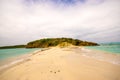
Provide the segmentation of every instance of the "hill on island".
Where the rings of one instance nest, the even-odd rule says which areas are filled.
[[[37,40],[30,42],[26,45],[26,48],[43,48],[52,47],[60,45],[64,45],[68,44],[71,45],[69,44],[76,46],[98,46],[99,44],[92,42],[83,41],[78,39],[66,38],[45,38],[43,39]]]

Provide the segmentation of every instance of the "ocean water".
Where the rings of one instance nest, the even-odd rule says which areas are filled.
[[[0,49],[0,60],[2,60],[13,57],[19,56],[24,54],[28,54],[37,50],[40,50],[40,48],[34,48],[30,49],[22,48],[17,48],[13,49]]]
[[[103,51],[112,53],[116,54],[120,54],[120,44],[102,44],[99,46],[88,46],[85,48],[91,49]]]
[[[100,46],[88,46],[82,49],[83,52],[82,55],[88,57],[96,59],[102,61],[108,62],[114,64],[120,65],[120,43],[103,43],[105,44],[100,44]],[[82,50],[77,51],[79,52]],[[98,51],[95,51],[96,50]]]

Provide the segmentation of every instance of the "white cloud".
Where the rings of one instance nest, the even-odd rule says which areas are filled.
[[[52,3],[48,2],[34,3],[31,4],[27,3],[27,4],[22,0],[1,0],[0,3],[0,45],[6,45],[19,44],[23,44],[29,41],[46,37],[71,37],[85,40],[99,42],[103,42],[120,41],[120,37],[119,39],[120,33],[120,9],[119,11],[120,0],[86,0],[86,2],[84,3],[80,3],[75,5],[67,6],[68,5],[64,6],[59,5],[57,6]],[[112,37],[116,37],[114,39],[110,38]]]

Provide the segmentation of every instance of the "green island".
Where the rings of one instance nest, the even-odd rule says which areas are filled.
[[[37,40],[30,42],[25,45],[21,45],[7,46],[0,47],[0,49],[14,48],[44,48],[51,47],[60,46],[61,47],[73,45],[76,46],[99,46],[99,44],[93,42],[83,41],[78,39],[68,38],[45,38],[43,39]]]
[[[92,42],[83,41],[78,39],[66,38],[46,38],[42,39],[30,42],[26,45],[26,48],[44,48],[58,46],[67,46],[71,45],[78,46],[98,46],[99,44]]]

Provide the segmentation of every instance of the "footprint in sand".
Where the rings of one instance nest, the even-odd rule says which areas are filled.
[[[50,71],[51,73],[54,72],[56,74],[58,72],[60,72],[60,70],[57,71],[53,72],[55,71]]]

